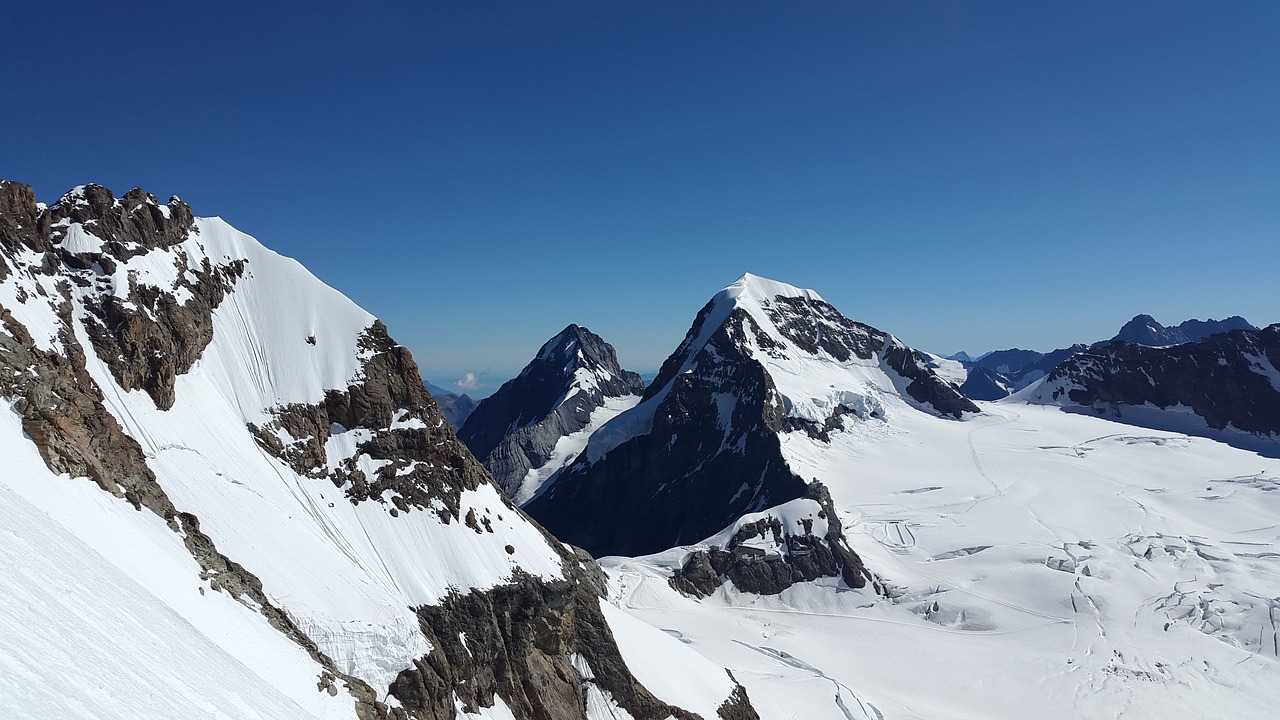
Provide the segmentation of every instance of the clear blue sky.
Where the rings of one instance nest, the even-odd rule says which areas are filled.
[[[383,319],[436,384],[448,386],[469,370],[496,384],[517,371],[546,339],[570,322],[586,325],[617,345],[625,366],[655,370],[709,297],[746,270],[817,290],[846,314],[937,353],[1022,346],[1041,350],[1110,337],[1127,318],[1144,311],[1167,323],[1240,313],[1259,325],[1280,319],[1280,2],[663,2],[246,3],[100,2],[11,3],[0,15],[0,177],[28,182],[46,202],[82,182],[184,197],[200,215],[218,215],[288,255]]]

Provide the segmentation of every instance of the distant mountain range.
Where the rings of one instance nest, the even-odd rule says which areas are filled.
[[[454,393],[431,383],[427,381],[426,388],[448,422],[455,430],[459,429],[466,420],[475,409],[478,404],[469,395]]]
[[[962,352],[947,358],[960,362],[968,372],[961,388],[965,395],[976,400],[997,400],[1019,391],[1046,376],[1067,359],[1092,346],[1077,344],[1070,347],[1043,353],[1029,350],[1013,349],[990,352],[975,359]],[[1094,345],[1125,342],[1154,347],[1175,345],[1199,340],[1212,335],[1239,329],[1257,330],[1242,317],[1234,316],[1221,320],[1187,320],[1176,326],[1165,327],[1148,315],[1138,315],[1124,325],[1112,339]]]
[[[1197,341],[1216,334],[1224,333],[1234,330],[1258,330],[1241,316],[1233,316],[1220,320],[1187,320],[1175,326],[1165,327],[1149,315],[1137,315],[1122,327],[1116,336],[1112,338],[1112,342],[1122,341],[1147,346],[1168,346]]]

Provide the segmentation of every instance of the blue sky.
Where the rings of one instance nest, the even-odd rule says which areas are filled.
[[[200,215],[217,215],[288,255],[383,319],[439,386],[476,372],[482,394],[519,369],[545,340],[572,321],[587,326],[617,345],[624,366],[655,370],[711,295],[745,271],[816,289],[847,315],[894,333],[915,347],[945,353],[1017,346],[1043,350],[1110,337],[1127,318],[1144,311],[1165,322],[1240,314],[1261,325],[1280,319],[1280,2],[1074,2],[708,2],[386,3],[360,3],[25,3],[7,9],[0,31],[0,176],[32,184],[45,202],[84,182],[184,197]]]

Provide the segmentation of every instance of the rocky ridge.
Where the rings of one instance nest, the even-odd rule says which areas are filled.
[[[891,396],[908,407],[951,418],[979,410],[954,387],[933,374],[920,354],[885,333],[846,318],[814,293],[748,275],[715,297],[699,313],[684,340],[666,362],[638,404],[594,433],[584,453],[525,507],[531,514],[559,536],[598,555],[640,555],[702,540],[743,516],[805,496],[807,483],[793,472],[782,452],[780,438],[795,431],[819,440],[858,422],[882,422],[886,412],[882,399]]]
[[[105,491],[163,519],[202,569],[200,580],[254,608],[277,630],[306,650],[321,669],[316,691],[336,694],[341,682],[361,718],[453,718],[459,706],[477,713],[501,700],[517,718],[587,718],[582,687],[593,682],[635,718],[695,717],[652,696],[630,673],[600,612],[595,563],[537,529],[564,569],[559,579],[515,572],[507,584],[456,593],[440,604],[419,605],[414,609],[432,650],[385,688],[378,689],[346,671],[295,622],[294,612],[268,592],[252,567],[226,555],[202,528],[202,518],[176,504],[153,468],[153,457],[131,434],[142,420],[131,418],[128,430],[108,406],[101,376],[90,371],[95,362],[107,367],[109,392],[144,391],[158,413],[174,408],[179,377],[191,371],[214,336],[214,311],[255,268],[242,258],[191,254],[201,243],[189,208],[176,197],[163,206],[139,189],[117,199],[99,185],[78,188],[50,207],[39,205],[29,187],[0,180],[0,393],[21,416],[23,429],[51,471],[89,479]],[[269,410],[267,423],[249,423],[243,432],[301,476],[339,486],[353,505],[381,502],[392,516],[424,509],[481,536],[495,532],[487,517],[462,508],[461,494],[490,484],[489,476],[454,435],[428,395],[411,356],[374,321],[357,341],[361,369],[344,390],[329,390],[320,403],[288,403]],[[756,715],[740,686],[721,706],[720,718],[752,718]],[[332,438],[353,432],[355,452],[335,454]],[[467,659],[453,649],[461,626],[468,631]],[[589,680],[574,667],[571,657],[584,657],[594,672]],[[499,509],[526,523],[513,506]]]
[[[1212,430],[1232,429],[1266,437],[1280,437],[1280,344],[1280,323],[1260,330],[1239,330],[1211,335],[1200,340],[1167,347],[1151,347],[1124,342],[1102,343],[1074,356],[1054,370],[1034,394],[1035,400],[1074,407],[1141,424],[1151,419],[1137,419],[1146,408],[1195,414]]]
[[[1134,317],[1121,328],[1111,342],[1122,341],[1142,345],[1157,347],[1174,345],[1201,340],[1211,335],[1237,330],[1258,330],[1241,316],[1231,316],[1220,321],[1212,319],[1202,321],[1195,319],[1187,320],[1175,326],[1165,326],[1159,323],[1151,315],[1141,314]]]

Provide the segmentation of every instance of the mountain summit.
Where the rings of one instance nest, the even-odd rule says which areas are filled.
[[[667,360],[637,406],[618,416],[592,435],[585,451],[525,508],[562,539],[601,554],[643,554],[707,538],[743,515],[805,496],[809,486],[784,452],[782,439],[799,436],[806,442],[825,443],[832,434],[863,423],[882,423],[898,412],[923,412],[955,419],[979,409],[929,369],[921,355],[885,332],[847,319],[815,292],[748,274],[719,292],[699,312],[685,338]]]
[[[1211,319],[1202,321],[1194,319],[1185,321],[1175,326],[1166,327],[1158,322],[1150,315],[1142,314],[1136,316],[1124,325],[1111,342],[1123,341],[1141,345],[1158,347],[1176,345],[1200,340],[1215,334],[1228,332],[1232,330],[1258,330],[1241,316],[1231,316],[1220,321]]]
[[[591,431],[624,410],[636,404],[644,387],[638,374],[621,369],[613,347],[586,328],[571,324],[543,345],[534,359],[513,379],[504,384],[496,393],[480,402],[459,431],[459,436],[491,472],[498,483],[518,503],[529,499],[550,476],[577,456]]]

